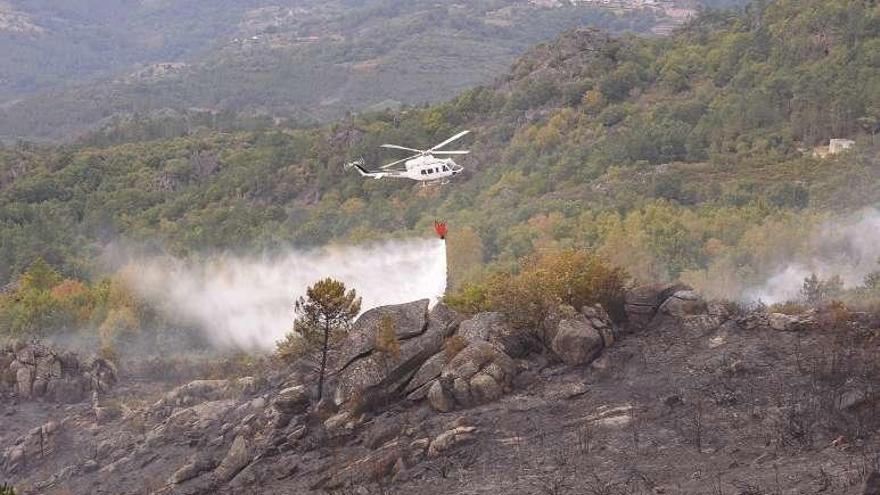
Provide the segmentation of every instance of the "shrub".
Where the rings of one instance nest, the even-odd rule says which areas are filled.
[[[537,329],[548,315],[564,304],[578,309],[587,305],[600,303],[614,319],[622,319],[625,313],[623,309],[626,275],[622,269],[610,266],[589,250],[571,249],[545,253],[525,259],[517,274],[496,275],[489,280],[486,299],[490,308],[504,313],[511,324],[520,329]]]
[[[768,308],[768,312],[775,313],[780,313],[788,315],[799,315],[807,312],[808,307],[802,303],[794,301],[785,301],[787,302],[777,303],[772,305]]]
[[[474,314],[491,310],[488,299],[488,286],[484,283],[472,283],[460,288],[454,292],[444,296],[444,303],[460,312],[468,314]]]

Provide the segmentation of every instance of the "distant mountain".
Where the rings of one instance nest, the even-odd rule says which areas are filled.
[[[266,0],[177,0],[0,0],[0,85],[0,100],[9,100],[42,90],[55,89],[103,75],[108,75],[135,64],[187,57],[206,49],[215,41],[235,33],[242,15],[249,10],[265,4]]]
[[[337,117],[348,111],[446,100],[465,88],[490,81],[528,47],[572,27],[593,24],[613,31],[666,32],[693,11],[685,4],[672,1],[616,0],[612,3],[555,1],[487,0],[460,2],[449,0],[0,0],[0,109],[0,138],[62,138],[90,129],[114,116],[148,114],[163,109],[221,111],[294,119],[299,122],[315,122]]]

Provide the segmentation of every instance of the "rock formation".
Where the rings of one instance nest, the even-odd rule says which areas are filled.
[[[677,284],[653,284],[636,287],[625,294],[625,311],[630,325],[636,328],[643,328],[648,325],[657,313],[661,305],[665,303],[669,297],[679,291],[689,289],[684,286]]]
[[[84,400],[94,391],[102,393],[110,389],[116,382],[116,367],[110,362],[100,358],[81,360],[75,353],[57,351],[50,347],[39,343],[18,343],[0,350],[0,393],[5,389],[16,394],[19,398],[26,399],[40,398],[59,403],[75,403]]]
[[[805,462],[810,451],[798,422],[809,403],[790,405],[784,389],[777,386],[768,397],[761,396],[761,381],[782,371],[790,382],[803,375],[793,363],[790,369],[775,369],[783,360],[796,361],[786,342],[803,338],[824,339],[814,314],[780,315],[759,310],[743,314],[674,286],[651,286],[627,295],[629,314],[650,319],[645,326],[629,325],[633,333],[622,333],[601,307],[565,308],[538,329],[515,329],[497,312],[463,317],[442,304],[429,309],[426,300],[368,311],[356,323],[332,362],[330,386],[335,398],[316,405],[308,370],[274,363],[255,377],[189,380],[139,396],[137,384],[123,382],[111,389],[109,371],[36,346],[23,346],[0,355],[8,396],[18,398],[19,372],[24,366],[24,389],[43,393],[0,410],[0,473],[23,494],[53,493],[63,486],[73,493],[371,493],[389,487],[394,491],[432,495],[459,493],[463,485],[490,493],[526,493],[562,472],[580,483],[596,483],[596,477],[578,478],[577,459],[597,459],[589,467],[610,484],[615,467],[633,460],[633,448],[656,459],[674,459],[665,465],[641,464],[657,483],[654,493],[708,493],[709,481],[691,477],[693,465],[707,465],[718,457],[730,474],[724,492],[736,493],[734,482],[771,471],[759,465],[766,454],[784,467],[786,449],[797,451],[787,469]],[[847,419],[834,427],[871,425],[877,398],[867,382],[851,381],[822,390],[821,410]],[[102,384],[83,388],[94,399],[69,406],[49,402],[65,379]],[[848,436],[821,437],[821,424],[810,423],[816,448],[852,463]],[[375,337],[385,314],[394,322],[401,353],[392,355],[379,350]],[[763,440],[757,445],[739,441],[729,453],[721,436],[734,412],[740,427]],[[846,360],[826,360],[805,370],[857,365],[860,374],[872,370],[852,348]],[[821,381],[805,379],[798,395],[823,386]],[[695,443],[696,418],[703,422],[699,450]],[[873,487],[873,481],[859,479],[846,486]],[[45,386],[34,384],[37,376],[48,377]],[[679,469],[675,481],[662,473]]]
[[[376,309],[367,312],[355,323],[354,327],[340,347],[344,349],[342,364],[336,373],[336,386],[335,399],[338,405],[354,398],[364,402],[363,406],[369,407],[402,395],[406,392],[407,386],[423,364],[441,350],[445,340],[457,330],[462,317],[440,303],[428,313],[426,300],[404,305]],[[395,357],[376,350],[375,343],[380,314],[390,315],[400,344],[400,353]]]

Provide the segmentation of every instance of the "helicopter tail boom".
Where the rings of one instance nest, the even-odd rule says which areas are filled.
[[[363,160],[359,160],[352,162],[345,165],[345,169],[356,168],[360,175],[366,177],[371,177],[375,179],[381,179],[387,177],[401,177],[404,175],[399,173],[389,172],[376,172],[370,171],[365,168],[363,164]]]

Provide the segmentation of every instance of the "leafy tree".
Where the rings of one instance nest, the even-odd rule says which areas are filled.
[[[342,336],[348,331],[353,320],[361,310],[361,300],[353,289],[346,291],[345,283],[329,278],[319,281],[307,289],[306,296],[298,298],[295,303],[295,312],[297,316],[294,322],[294,332],[309,346],[320,352],[320,360],[318,380],[318,399],[322,399],[328,353],[331,344]]]
[[[26,272],[19,278],[16,290],[4,297],[0,307],[4,312],[0,317],[0,333],[16,336],[43,336],[61,327],[66,318],[59,301],[53,298],[52,291],[55,286],[61,282],[61,276],[50,265],[40,258],[30,266]]]
[[[871,134],[872,144],[875,144],[875,140],[877,132],[880,131],[880,108],[871,108],[868,115],[858,118],[857,121],[864,131]]]
[[[475,282],[473,281],[460,287],[453,287],[451,291],[446,294],[443,299],[445,304],[459,311],[469,314],[475,314],[481,312],[489,311],[492,309],[488,300],[488,285],[484,282]]]
[[[62,278],[54,268],[47,263],[43,258],[39,258],[30,266],[25,274],[21,277],[20,284],[22,291],[49,291],[61,282]]]
[[[873,271],[868,274],[864,277],[863,284],[863,288],[868,291],[876,293],[880,291],[880,271]]]
[[[814,273],[804,279],[801,294],[804,300],[809,304],[816,304],[828,301],[839,297],[843,291],[843,282],[839,275],[834,275],[825,281],[821,279]]]

